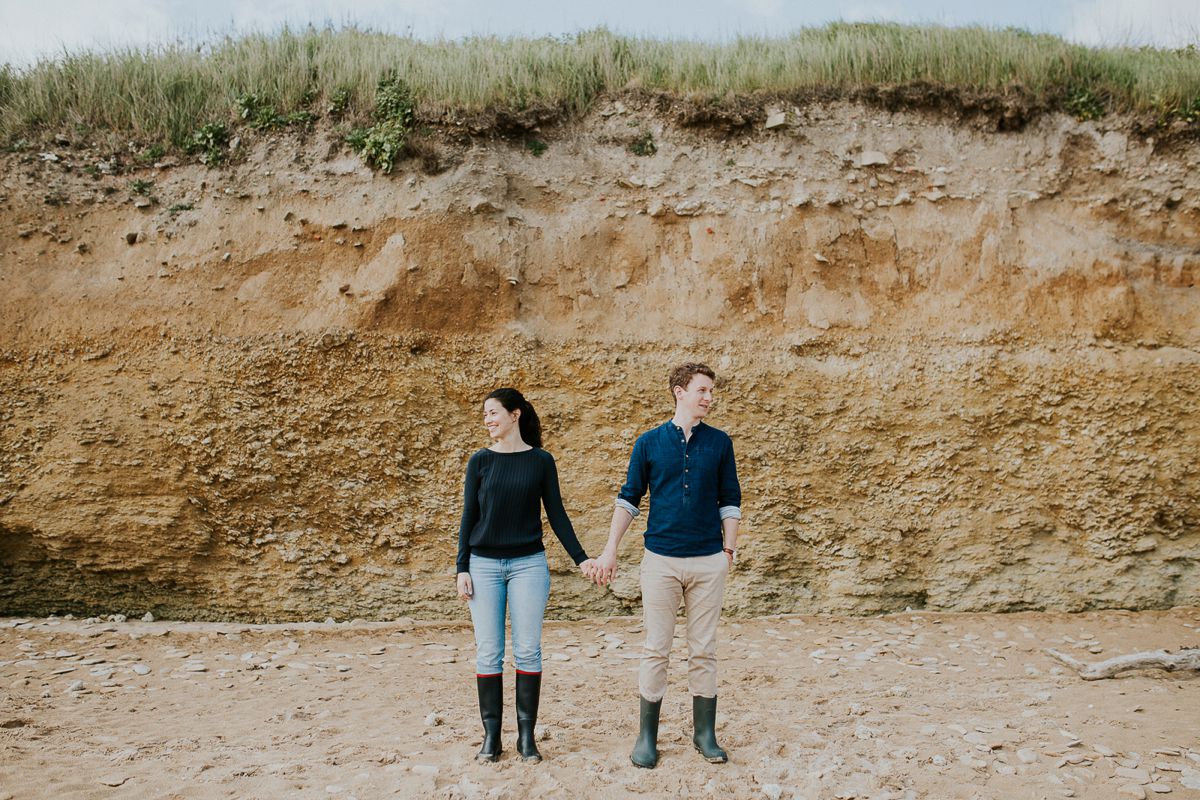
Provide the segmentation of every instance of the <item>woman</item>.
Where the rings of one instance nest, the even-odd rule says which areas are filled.
[[[457,560],[457,589],[460,597],[468,602],[474,626],[477,651],[477,690],[484,731],[483,746],[476,760],[496,761],[501,753],[502,685],[505,633],[505,608],[509,608],[516,673],[517,750],[524,761],[541,761],[534,736],[541,684],[541,637],[544,612],[549,593],[550,579],[542,538],[541,515],[542,503],[555,535],[584,575],[591,578],[593,565],[580,544],[562,504],[555,461],[543,448],[540,422],[531,404],[514,388],[500,388],[488,395],[483,404],[484,423],[494,444],[473,454],[467,466]]]

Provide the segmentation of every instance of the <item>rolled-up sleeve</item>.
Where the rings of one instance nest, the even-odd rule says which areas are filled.
[[[639,437],[635,444],[630,457],[626,480],[619,492],[616,502],[616,506],[625,510],[634,517],[638,516],[640,512],[639,505],[647,490],[648,484],[647,463],[646,465],[644,437]]]
[[[719,463],[718,488],[718,503],[720,519],[741,519],[741,491],[736,469],[736,463],[732,441],[728,438]]]

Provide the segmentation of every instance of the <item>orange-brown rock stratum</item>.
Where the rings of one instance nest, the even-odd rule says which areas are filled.
[[[441,140],[437,175],[405,161],[394,175],[372,174],[326,130],[301,138],[244,137],[236,163],[219,171],[172,161],[135,172],[69,143],[3,158],[0,377],[0,614],[116,613],[253,620],[464,616],[451,580],[464,463],[486,440],[478,415],[481,396],[499,384],[520,386],[542,414],[573,518],[589,551],[600,549],[634,435],[671,413],[664,375],[681,358],[707,360],[723,378],[712,422],[734,436],[747,517],[726,605],[735,614],[830,611],[1154,608],[1200,603],[1200,148],[1195,140],[1154,141],[1123,120],[1102,124],[1046,115],[1020,131],[999,133],[932,114],[829,103],[789,110],[783,125],[734,135],[675,126],[635,103],[606,102],[585,119],[541,134],[550,147],[539,157],[522,140]],[[638,604],[636,526],[611,590],[586,585],[547,532],[556,580],[549,613],[562,617],[633,612]],[[638,157],[627,146],[649,132],[658,151]]]

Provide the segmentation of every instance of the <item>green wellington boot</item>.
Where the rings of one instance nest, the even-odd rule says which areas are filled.
[[[633,764],[643,768],[652,769],[656,766],[658,758],[657,739],[662,700],[651,702],[640,696],[640,728],[639,735],[630,758]]]
[[[540,699],[541,673],[526,673],[518,671],[516,675],[516,702],[518,733],[517,749],[523,761],[531,763],[541,762],[542,757],[535,743],[535,731]]]
[[[476,760],[484,762],[496,762],[502,752],[501,739],[501,729],[503,704],[502,675],[489,675],[487,676],[477,676],[477,684],[480,712],[484,730],[483,744],[481,750],[476,756]]]
[[[709,763],[726,763],[728,759],[727,753],[718,745],[715,736],[716,697],[709,698],[693,696],[693,705],[694,735],[693,741],[696,748]]]

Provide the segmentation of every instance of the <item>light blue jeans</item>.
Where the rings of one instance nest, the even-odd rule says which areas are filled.
[[[545,552],[509,559],[497,559],[471,555],[469,565],[474,594],[468,603],[473,621],[477,652],[477,676],[502,674],[505,651],[505,615],[507,607],[512,629],[512,648],[517,670],[523,672],[540,673],[542,669],[541,641],[544,614],[549,595],[550,577]]]

